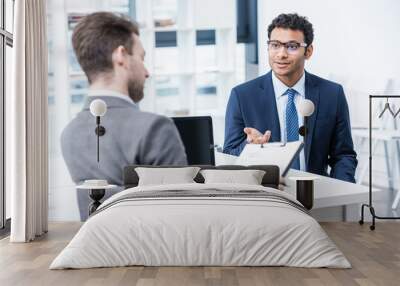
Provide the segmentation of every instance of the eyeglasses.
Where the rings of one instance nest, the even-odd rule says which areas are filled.
[[[275,40],[272,40],[267,42],[268,46],[268,49],[272,52],[276,52],[280,50],[283,45],[289,54],[290,53],[293,54],[298,52],[301,46],[302,47],[306,47],[309,46],[305,43],[299,43],[294,41],[286,42],[288,43],[283,43],[279,41]]]

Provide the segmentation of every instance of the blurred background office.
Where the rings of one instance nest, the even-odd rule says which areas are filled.
[[[368,94],[378,93],[400,94],[400,56],[398,52],[400,19],[398,15],[400,2],[395,0],[376,1],[372,0],[334,1],[251,0],[48,0],[48,5],[49,91],[49,220],[80,220],[73,184],[63,161],[60,148],[60,134],[65,125],[80,111],[87,95],[88,82],[77,62],[71,46],[71,35],[74,27],[82,16],[97,11],[110,11],[124,14],[140,23],[140,36],[146,52],[145,62],[151,76],[146,82],[144,99],[140,104],[140,109],[170,116],[211,115],[213,119],[215,143],[222,146],[224,137],[224,115],[231,88],[238,84],[263,74],[269,70],[267,59],[267,26],[278,14],[295,12],[308,17],[315,30],[314,55],[305,67],[310,72],[337,82],[344,86],[349,104],[354,138],[360,161],[357,176],[359,183],[367,182],[367,160]],[[395,140],[376,139],[374,143],[377,169],[375,182],[385,188],[399,190],[399,142]],[[378,120],[375,127],[383,131],[397,132],[396,120],[385,115],[382,120]],[[400,109],[400,102],[394,100],[390,103]],[[390,201],[396,192],[388,192]],[[378,102],[375,113],[380,108]]]

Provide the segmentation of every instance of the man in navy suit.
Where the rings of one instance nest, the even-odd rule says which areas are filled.
[[[232,90],[226,112],[224,153],[239,155],[246,144],[263,144],[269,142],[283,141],[287,142],[303,140],[298,131],[299,127],[303,125],[303,118],[297,111],[297,107],[303,98],[313,101],[316,109],[307,121],[306,149],[302,151],[292,164],[292,168],[303,170],[317,174],[328,176],[327,167],[330,166],[330,176],[344,181],[355,182],[354,176],[357,164],[356,153],[353,147],[348,107],[342,86],[309,73],[304,70],[305,60],[309,59],[313,52],[313,26],[307,19],[296,14],[282,14],[273,20],[268,29],[268,51],[269,61],[272,71],[255,79],[237,86]]]

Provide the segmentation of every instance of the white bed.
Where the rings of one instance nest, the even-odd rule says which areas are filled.
[[[158,266],[276,266],[350,268],[350,264],[320,226],[299,204],[292,196],[271,188],[261,186],[232,184],[203,184],[193,183],[152,186],[145,186],[128,189],[111,197],[100,206],[98,210],[81,228],[73,239],[51,264],[50,269],[107,267],[135,265]],[[166,193],[176,194],[171,196],[165,196]],[[200,196],[191,196],[194,192]]]

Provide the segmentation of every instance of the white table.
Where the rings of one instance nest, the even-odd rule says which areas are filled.
[[[327,177],[291,169],[288,173],[286,177],[318,177],[318,179],[314,181],[314,205],[311,213],[315,215],[317,219],[323,220],[324,212],[336,213],[342,220],[346,220],[350,212],[360,212],[360,205],[363,203],[368,203],[369,199],[369,190],[368,186],[359,185]],[[296,182],[286,179],[284,181],[286,185],[283,190],[296,196]],[[373,188],[373,198],[380,194],[382,190]]]
[[[291,169],[288,173],[286,177],[318,177],[318,179],[314,181],[314,209],[321,208],[359,203],[368,203],[369,195],[369,190],[368,186],[359,185],[327,177]],[[296,183],[293,181],[285,179],[285,184],[287,185],[284,190],[294,195],[297,193],[295,189]],[[373,196],[377,195],[381,190],[377,189],[373,189]]]
[[[298,176],[305,177],[318,177],[318,179],[314,181],[314,203],[311,213],[318,221],[341,220],[347,221],[347,218],[360,217],[360,212],[361,204],[369,202],[369,188],[363,185],[350,183],[332,178],[296,170],[290,169],[286,177],[286,178]],[[230,164],[234,165],[237,157],[217,152],[215,152],[216,165],[225,165]],[[296,196],[296,182],[286,179],[284,179],[286,186],[283,190]],[[383,190],[373,189],[373,199],[376,199],[377,197]]]

